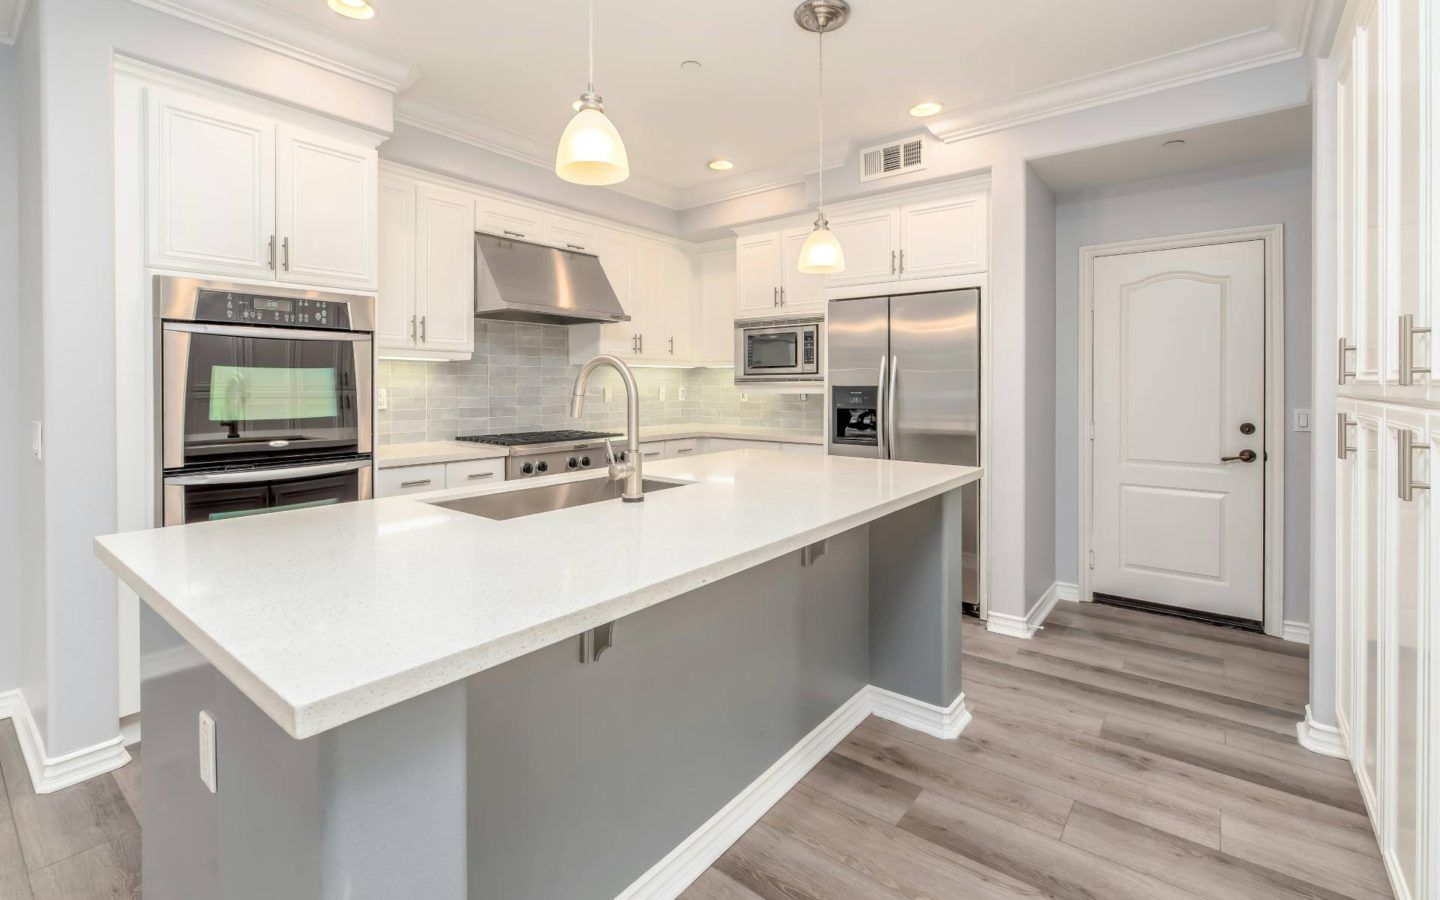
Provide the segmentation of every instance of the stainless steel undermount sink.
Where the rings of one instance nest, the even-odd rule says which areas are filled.
[[[469,514],[497,520],[503,520],[610,500],[620,499],[625,488],[625,482],[603,478],[596,478],[475,496],[433,503],[438,506]],[[647,493],[683,486],[688,483],[650,479],[643,479],[643,492]]]

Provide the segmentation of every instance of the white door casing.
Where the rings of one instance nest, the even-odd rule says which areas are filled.
[[[1099,256],[1093,262],[1093,482],[1091,591],[1256,622],[1265,619],[1266,245],[1261,239]],[[1253,455],[1250,462],[1234,458],[1246,451]]]

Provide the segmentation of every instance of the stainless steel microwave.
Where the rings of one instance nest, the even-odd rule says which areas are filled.
[[[736,384],[776,382],[824,382],[823,340],[824,332],[824,318],[817,316],[801,318],[775,318],[736,321],[735,360],[735,380]]]

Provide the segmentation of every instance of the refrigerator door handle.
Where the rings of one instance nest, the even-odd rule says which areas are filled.
[[[877,420],[876,424],[878,453],[880,459],[889,459],[886,437],[887,413],[887,405],[885,397],[887,385],[887,370],[888,358],[885,354],[880,357],[879,376],[877,388]]]
[[[888,435],[887,448],[891,454],[886,458],[894,458],[895,438],[896,384],[898,380],[898,356],[891,356],[888,389],[888,396],[885,403],[886,417],[885,431]]]

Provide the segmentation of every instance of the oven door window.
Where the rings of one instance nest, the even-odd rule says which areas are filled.
[[[798,334],[792,331],[766,334],[753,334],[748,336],[747,361],[746,369],[751,372],[796,369],[799,359]]]
[[[286,510],[338,504],[359,499],[359,472],[345,473],[251,484],[191,485],[184,487],[183,524],[228,519]],[[183,523],[168,521],[167,525]]]
[[[291,338],[189,333],[187,362],[182,373],[166,373],[168,386],[172,377],[183,380],[184,464],[235,458],[271,457],[321,450],[356,452],[358,442],[356,356],[354,342],[339,340],[299,340]],[[177,400],[167,396],[167,406]]]

